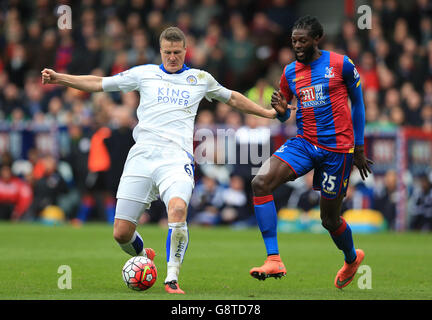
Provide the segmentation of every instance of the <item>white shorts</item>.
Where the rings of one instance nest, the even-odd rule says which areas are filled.
[[[152,201],[156,200],[160,194],[166,205],[170,198],[175,197],[181,197],[188,205],[194,184],[193,168],[193,157],[184,150],[179,147],[177,148],[172,146],[166,147],[143,144],[135,144],[130,150],[127,158],[117,192],[116,198],[136,201],[145,204],[147,208]],[[167,190],[174,184],[178,184],[182,185],[182,189],[190,189],[188,190]],[[169,193],[169,197],[164,195]]]

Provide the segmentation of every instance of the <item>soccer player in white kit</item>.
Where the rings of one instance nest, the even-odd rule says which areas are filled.
[[[167,275],[164,283],[167,293],[185,293],[180,288],[178,282],[179,271],[188,245],[189,235],[186,221],[188,204],[194,187],[193,168],[193,129],[199,103],[204,97],[209,100],[216,99],[244,112],[268,118],[276,118],[277,112],[273,109],[266,109],[256,104],[241,94],[223,87],[206,71],[186,67],[184,63],[186,51],[186,38],[182,31],[176,27],[169,27],[160,34],[160,43],[161,65],[150,64],[137,66],[113,76],[101,77],[90,75],[78,76],[58,73],[50,69],[42,70],[42,84],[50,83],[63,85],[90,92],[132,91],[137,90],[140,94],[140,101],[137,111],[138,123],[133,132],[136,144],[130,149],[116,195],[117,199],[113,236],[123,250],[133,256],[142,255],[152,259],[156,256],[152,248],[144,248],[142,236],[135,230],[140,215],[159,195],[166,205],[168,217],[167,256]]]

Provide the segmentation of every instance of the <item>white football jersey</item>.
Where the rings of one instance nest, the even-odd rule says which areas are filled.
[[[184,65],[182,69],[175,73],[169,73],[160,65],[148,64],[134,67],[111,77],[104,77],[102,81],[103,90],[107,92],[114,91],[120,91],[127,92],[135,90],[140,92],[140,101],[137,111],[138,123],[133,132],[134,140],[139,143],[168,146],[172,141],[191,154],[193,154],[193,129],[199,103],[204,97],[210,101],[214,99],[225,103],[231,98],[231,91],[222,86],[206,71],[190,68]]]

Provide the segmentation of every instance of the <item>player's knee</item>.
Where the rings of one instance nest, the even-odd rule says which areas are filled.
[[[174,198],[169,201],[168,210],[168,217],[170,222],[181,222],[185,221],[186,217],[187,209],[187,205],[185,201],[179,198]]]
[[[113,232],[113,236],[116,241],[121,244],[127,243],[131,240],[134,233],[134,230],[125,226],[120,223],[115,223],[118,221],[115,221]]]
[[[251,183],[254,194],[254,195],[258,196],[267,195],[271,193],[268,182],[267,184],[264,176],[262,176],[258,175],[254,177]]]
[[[321,223],[324,228],[330,232],[337,230],[340,225],[340,218],[338,217],[335,218],[331,217],[323,217],[321,218],[322,222]]]
[[[131,238],[129,234],[128,233],[117,230],[114,230],[113,235],[114,239],[119,243],[124,244],[122,243],[127,243]]]

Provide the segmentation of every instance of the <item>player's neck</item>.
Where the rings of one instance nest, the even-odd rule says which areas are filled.
[[[307,61],[301,62],[304,64],[309,64],[317,60],[321,57],[322,53],[320,49],[316,48],[314,51],[314,52],[310,59]]]

